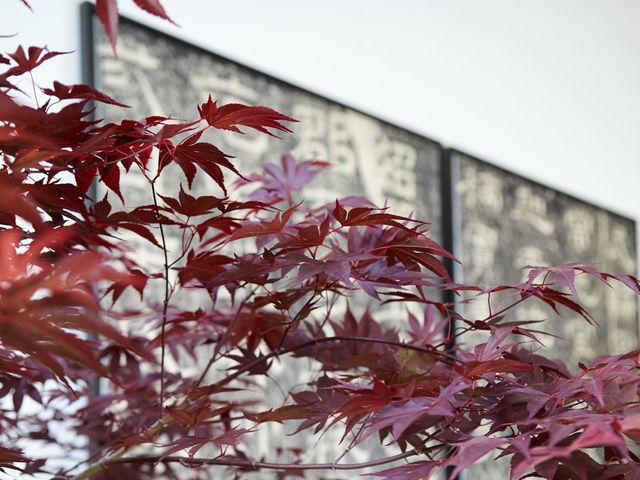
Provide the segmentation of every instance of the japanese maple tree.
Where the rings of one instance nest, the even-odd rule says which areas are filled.
[[[107,123],[92,117],[96,103],[119,103],[88,85],[53,84],[36,90],[32,71],[62,53],[39,47],[20,48],[0,58],[0,270],[0,471],[63,478],[186,478],[301,477],[312,471],[400,480],[430,479],[441,473],[453,478],[485,457],[508,459],[511,479],[640,479],[639,351],[625,352],[570,366],[544,355],[545,335],[537,321],[514,321],[512,312],[526,302],[543,302],[560,315],[571,312],[584,316],[586,329],[594,320],[577,300],[576,277],[587,276],[640,293],[640,282],[632,275],[603,273],[582,264],[529,268],[528,278],[520,284],[485,287],[452,283],[442,260],[458,261],[429,236],[428,223],[394,214],[357,197],[338,199],[329,205],[307,206],[302,191],[328,163],[313,160],[299,161],[288,155],[254,173],[243,171],[242,163],[207,140],[212,129],[236,136],[249,128],[268,135],[289,134],[294,119],[264,106],[220,105],[210,97],[194,108],[194,119],[180,120],[158,116]],[[287,424],[289,433],[325,442],[327,432],[338,431],[341,438],[332,463],[307,463],[311,453],[299,448],[275,449],[268,458],[251,456],[257,432],[273,423]],[[467,318],[458,306],[442,301],[442,291],[474,293],[491,308],[485,318]],[[97,0],[96,11],[115,47],[118,16],[116,0]],[[150,203],[131,205],[120,182],[128,174],[144,179]],[[278,382],[277,369],[302,369],[308,374],[305,385],[285,385],[279,395],[271,394]],[[365,462],[348,462],[343,455],[374,440],[385,455]],[[159,1],[134,2],[154,15],[170,19]],[[205,196],[192,189],[198,178],[209,178],[214,188]],[[392,321],[378,318],[385,305],[395,306]],[[173,190],[160,189],[160,178],[173,177]],[[20,87],[33,85],[32,107]],[[481,338],[475,345],[464,343],[471,331]]]

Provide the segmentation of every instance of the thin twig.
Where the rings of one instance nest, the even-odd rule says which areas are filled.
[[[195,386],[201,385],[214,363],[219,357],[220,350],[228,339],[230,329],[231,329],[241,313],[248,300],[252,298],[258,287],[256,286],[240,303],[223,336],[216,344],[213,354],[202,372]]]
[[[299,323],[300,317],[307,307],[311,307],[313,301],[316,300],[317,290],[317,283],[314,288],[313,293],[311,296],[299,310],[292,320],[288,324],[285,328],[284,332],[280,339],[277,349],[278,350],[282,347],[288,335],[293,327],[298,323]]]
[[[31,82],[31,84],[34,96],[34,100],[37,108],[40,108],[40,106],[37,95],[35,83],[33,76],[31,71],[28,72]]]
[[[153,199],[155,211],[160,233],[164,258],[165,291],[164,295],[161,334],[160,338],[161,344],[160,384],[160,416],[162,418],[165,395],[165,359],[166,351],[165,338],[169,297],[169,267],[168,254],[163,226],[158,205],[154,179],[150,183]]]
[[[177,257],[174,260],[169,266],[172,267],[176,264],[183,258],[186,256],[196,235],[195,229],[191,231],[192,234],[185,247],[184,242],[184,237],[187,229],[185,228],[183,231],[183,237],[181,241],[182,243],[183,248],[182,249],[182,253]]]
[[[510,310],[519,304],[531,297],[529,296],[525,296],[523,297],[522,297],[516,301],[505,307],[496,312],[491,313],[489,316],[485,317],[482,321],[487,321],[497,317]]]

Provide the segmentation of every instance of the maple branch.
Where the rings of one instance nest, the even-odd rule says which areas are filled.
[[[169,301],[169,267],[168,254],[165,236],[160,214],[155,187],[155,179],[150,181],[151,188],[155,212],[158,223],[161,239],[162,247],[164,258],[164,271],[165,279],[164,286],[165,286],[160,340],[161,344],[160,382],[160,417],[162,417],[165,394],[165,362],[166,350],[165,339],[168,307]]]
[[[258,462],[254,461],[221,457],[211,459],[195,458],[191,459],[177,456],[169,456],[165,457],[148,455],[144,456],[128,457],[124,456],[134,448],[134,446],[128,447],[110,459],[106,459],[92,466],[83,472],[73,477],[74,480],[87,480],[95,475],[108,469],[109,465],[133,463],[179,463],[187,467],[192,467],[208,465],[231,466],[247,468],[255,471],[261,469],[290,470],[321,470],[325,469],[338,470],[355,470],[382,465],[423,453],[428,454],[446,446],[446,444],[439,444],[428,447],[421,445],[409,451],[392,456],[372,461],[353,464],[326,463],[308,464],[283,464],[268,462]],[[158,431],[161,427],[161,423],[151,428],[152,431]]]
[[[388,345],[411,350],[436,356],[444,363],[449,365],[460,364],[462,361],[453,356],[437,350],[432,347],[422,347],[395,341],[365,337],[337,335],[310,340],[294,346],[282,349],[277,349],[244,365],[233,373],[215,383],[209,387],[213,389],[224,386],[245,372],[249,371],[258,365],[272,358],[308,348],[324,343],[336,341],[349,341],[381,344]]]
[[[144,463],[179,463],[185,466],[190,467],[210,465],[240,467],[255,471],[265,469],[289,471],[310,470],[356,470],[383,465],[424,453],[442,448],[445,444],[440,444],[429,447],[420,447],[392,456],[366,462],[347,464],[330,463],[290,464],[245,460],[226,457],[210,458],[191,458],[176,456],[169,456],[162,458],[158,456],[143,456],[116,458],[105,462],[109,464]]]

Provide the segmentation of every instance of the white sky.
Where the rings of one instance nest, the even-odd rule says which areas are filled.
[[[176,28],[138,11],[129,0],[119,0],[125,13],[190,41],[304,87],[422,133],[548,185],[639,220],[640,216],[640,2],[633,0],[493,0],[482,2],[471,0],[406,0],[394,2],[380,0],[264,1],[163,0],[164,6],[182,28]],[[15,39],[0,39],[0,50],[12,49],[16,43],[45,44],[56,50],[80,50],[78,0],[31,0],[36,14],[32,14],[17,0],[2,0],[0,34],[20,33]],[[79,80],[79,55],[58,60],[35,79],[45,85],[55,78],[70,82]]]

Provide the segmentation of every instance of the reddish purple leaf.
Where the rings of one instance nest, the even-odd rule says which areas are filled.
[[[267,107],[259,106],[248,106],[240,104],[229,104],[218,107],[217,103],[209,96],[208,100],[198,108],[201,118],[205,120],[211,127],[228,130],[239,133],[242,133],[238,127],[243,126],[251,128],[263,133],[273,136],[276,136],[268,130],[269,128],[286,132],[292,131],[281,123],[298,121]]]
[[[20,75],[30,72],[49,59],[59,55],[67,54],[70,52],[48,51],[46,47],[38,47],[32,46],[25,52],[22,46],[18,46],[15,52],[9,56],[17,65],[11,68],[4,73],[5,77]]]
[[[173,22],[169,17],[166,12],[159,0],[134,0],[135,4],[142,9],[154,15],[166,20]]]
[[[96,13],[110,41],[114,54],[116,54],[116,48],[119,18],[117,4],[117,0],[96,0]]]
[[[115,100],[107,95],[94,89],[93,87],[83,84],[79,84],[68,86],[54,80],[53,89],[42,88],[43,93],[50,96],[54,96],[62,100],[76,99],[87,100],[93,100],[104,103],[124,107],[128,107],[128,106]]]
[[[428,480],[433,478],[434,470],[441,466],[440,462],[432,461],[420,461],[372,473],[364,474],[370,476],[382,477],[386,480]]]

